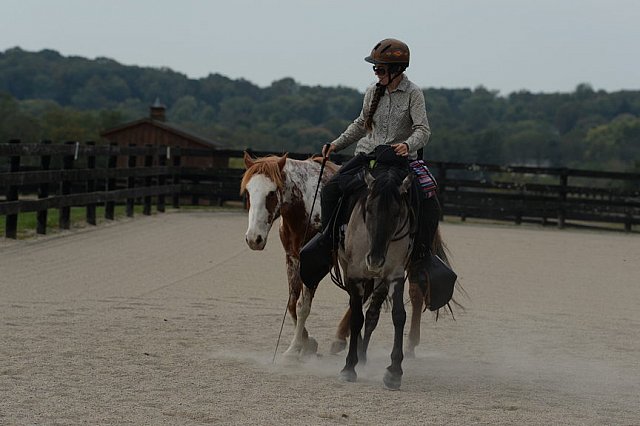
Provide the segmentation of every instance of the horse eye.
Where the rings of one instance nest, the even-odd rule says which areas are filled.
[[[271,191],[267,194],[266,199],[266,205],[267,209],[271,212],[275,211],[276,205],[277,207],[278,201],[277,196],[275,191]]]

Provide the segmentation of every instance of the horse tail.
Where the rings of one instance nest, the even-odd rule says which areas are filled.
[[[433,254],[434,253],[442,259],[446,264],[450,266],[450,262],[448,256],[449,250],[443,240],[440,232],[440,228],[437,227],[434,237],[432,245]]]

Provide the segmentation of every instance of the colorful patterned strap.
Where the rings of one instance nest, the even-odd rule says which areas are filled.
[[[426,165],[423,160],[415,160],[410,163],[410,166],[414,173],[417,178],[418,182],[424,193],[426,198],[430,198],[436,195],[437,185],[436,181]]]

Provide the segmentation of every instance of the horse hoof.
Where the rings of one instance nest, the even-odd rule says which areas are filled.
[[[301,348],[299,348],[289,347],[282,355],[282,357],[288,361],[296,361],[300,358]]]
[[[351,370],[343,369],[340,374],[341,381],[342,380],[348,382],[356,382],[357,378],[357,374],[356,374],[355,370]]]
[[[393,373],[387,370],[383,378],[384,387],[389,390],[399,390],[401,385],[402,374]]]
[[[313,338],[309,337],[307,341],[304,345],[302,351],[302,355],[304,356],[313,355],[317,353],[318,345],[317,341]]]
[[[330,353],[334,355],[339,353],[344,350],[347,346],[347,344],[346,340],[334,340],[331,346]]]

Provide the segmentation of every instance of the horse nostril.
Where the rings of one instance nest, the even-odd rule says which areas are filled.
[[[257,244],[261,244],[263,241],[263,239],[261,235],[258,235],[257,239],[256,237],[256,242]]]
[[[367,255],[366,258],[367,267],[372,270],[376,270],[381,268],[385,263],[385,257],[383,257],[375,262],[374,261],[371,255]]]

